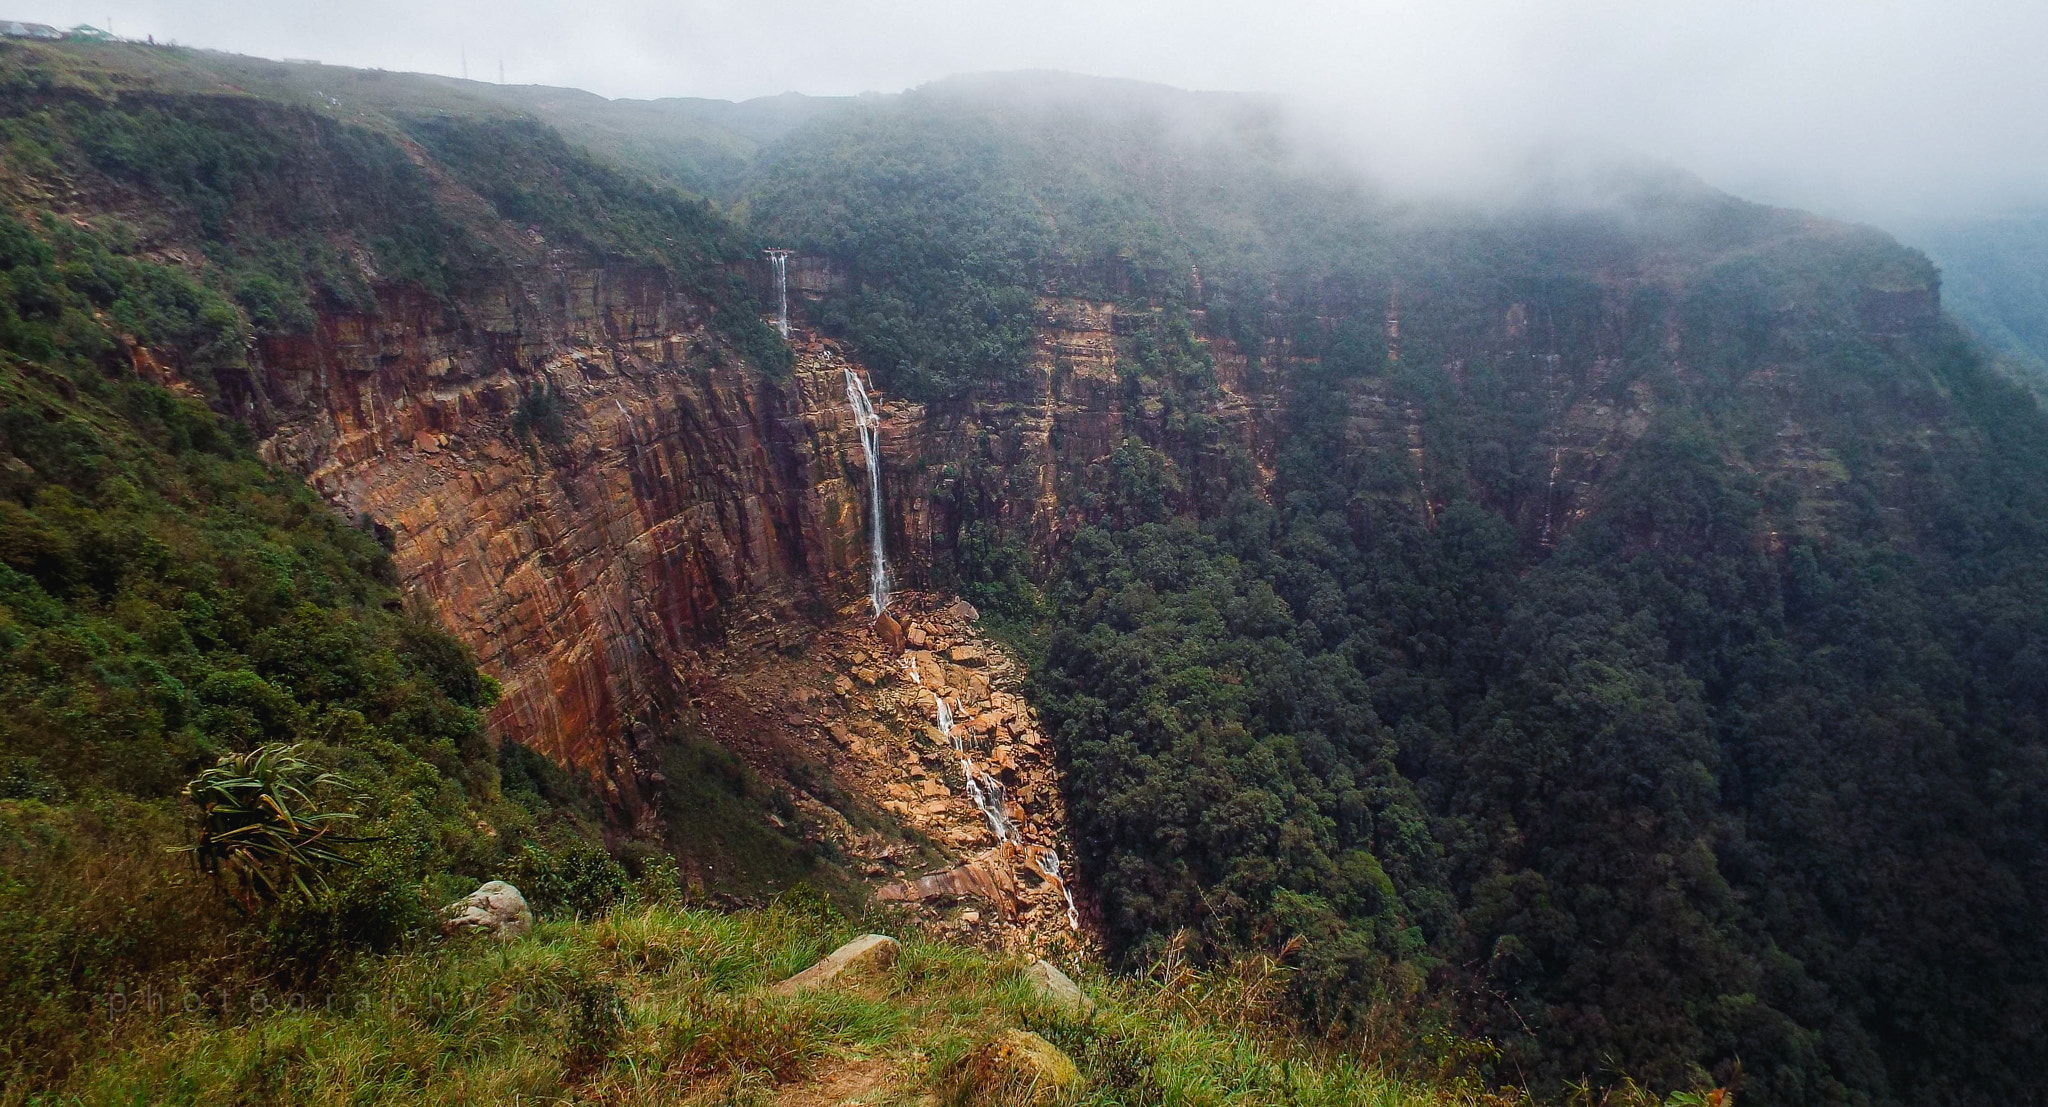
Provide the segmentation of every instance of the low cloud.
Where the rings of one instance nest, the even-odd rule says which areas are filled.
[[[895,91],[961,72],[1038,68],[1156,81],[1185,88],[1267,91],[1284,95],[1383,177],[1420,187],[1467,187],[1528,150],[1561,143],[1631,149],[1690,169],[1716,185],[1755,198],[1871,220],[1953,214],[2048,202],[2048,69],[2037,56],[2048,35],[2048,4],[1978,0],[1730,0],[1681,4],[1623,0],[1401,0],[1386,3],[1054,0],[1024,4],[925,0],[601,0],[573,5],[519,0],[375,0],[341,5],[292,0],[25,0],[9,16],[64,24],[113,21],[115,31],[259,55],[442,73],[508,81],[576,86],[614,97],[702,96],[733,99],[791,91],[820,94]]]

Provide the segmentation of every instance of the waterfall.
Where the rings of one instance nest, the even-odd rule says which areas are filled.
[[[1042,848],[1035,859],[1037,868],[1047,879],[1058,887],[1062,895],[1071,929],[1080,930],[1078,913],[1073,896],[1061,872],[1061,858],[1057,852],[1049,848]]]
[[[871,569],[871,603],[878,618],[886,608],[889,596],[889,580],[884,550],[883,519],[879,467],[879,418],[859,377],[849,365],[843,369],[849,399],[860,438],[868,476],[868,521]]]
[[[1561,472],[1561,446],[1553,450],[1553,461],[1547,486],[1540,544],[1547,548],[1553,545],[1552,532],[1552,508],[1557,480]]]
[[[1025,864],[1058,889],[1064,901],[1070,929],[1080,930],[1080,921],[1072,894],[1061,872],[1062,860],[1055,849],[1026,842],[1008,816],[1005,795],[999,782],[981,771],[973,764],[964,741],[956,731],[951,705],[937,691],[933,691],[938,726],[955,751],[965,780],[970,801],[987,822],[999,845],[1021,851]],[[914,657],[905,656],[904,663],[912,681],[922,686],[922,679]]]
[[[763,252],[770,258],[775,272],[779,304],[778,319],[778,330],[781,337],[788,339],[790,331],[788,304],[786,262],[792,251],[785,249],[768,249]]]
[[[940,729],[950,742],[959,760],[971,802],[986,820],[999,842],[1017,842],[1017,835],[1003,808],[1005,798],[998,782],[982,773],[973,765],[962,739],[954,730],[954,722],[950,707],[943,697],[934,692]]]

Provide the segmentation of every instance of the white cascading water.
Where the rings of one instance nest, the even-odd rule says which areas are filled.
[[[983,773],[974,765],[963,740],[955,731],[951,708],[945,698],[933,691],[939,729],[953,747],[959,761],[971,803],[984,818],[999,842],[1015,845],[1022,850],[1027,864],[1056,886],[1062,895],[1071,929],[1078,930],[1081,924],[1072,894],[1061,872],[1062,859],[1055,850],[1025,842],[1006,813],[1006,798],[999,782]],[[905,663],[911,679],[922,686],[922,679],[914,658],[906,656]]]
[[[1547,487],[1540,543],[1547,548],[1552,545],[1552,508],[1557,480],[1561,472],[1561,446],[1553,450],[1553,462]]]
[[[848,366],[843,369],[847,391],[860,438],[868,476],[868,523],[871,560],[871,603],[878,618],[886,608],[889,596],[889,581],[883,542],[883,519],[879,467],[879,418],[858,375]]]
[[[1037,858],[1038,866],[1043,874],[1059,888],[1063,897],[1070,928],[1076,930],[1080,928],[1078,913],[1071,891],[1061,871],[1062,860],[1057,852],[1049,848],[1040,850]]]
[[[779,303],[778,322],[778,330],[781,337],[788,339],[790,332],[788,305],[786,263],[791,251],[784,249],[770,249],[765,252],[770,259],[775,271]]]
[[[951,711],[944,698],[934,693],[940,730],[950,742],[960,763],[967,785],[970,800],[988,823],[999,842],[1018,842],[1015,830],[1003,809],[1004,797],[1000,784],[980,772],[973,764],[960,736],[955,733]]]

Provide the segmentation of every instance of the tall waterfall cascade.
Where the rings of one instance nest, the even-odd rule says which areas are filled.
[[[933,691],[939,729],[951,745],[961,768],[970,801],[984,819],[1001,846],[1013,847],[1021,853],[1025,864],[1058,889],[1062,895],[1070,928],[1076,930],[1080,928],[1078,913],[1072,893],[1061,872],[1062,860],[1056,850],[1026,842],[1007,813],[1007,798],[1000,783],[975,765],[965,742],[955,728],[951,707],[945,697]],[[914,659],[906,659],[908,672],[914,683],[923,684]]]
[[[787,287],[787,261],[792,252],[787,249],[769,249],[764,252],[771,262],[775,273],[779,307],[777,321],[778,332],[782,338],[787,339],[790,333]]]
[[[886,609],[889,597],[889,579],[884,547],[884,531],[879,468],[879,417],[861,380],[851,367],[843,369],[848,397],[860,437],[868,478],[868,521],[871,573],[870,597],[875,616],[879,617]]]

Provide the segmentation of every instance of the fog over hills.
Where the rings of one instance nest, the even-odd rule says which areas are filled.
[[[0,1102],[833,1102],[1686,1107],[1985,1107],[2038,1100],[2048,1065],[2048,429],[2036,74],[2022,64],[2038,15],[1984,4],[1665,9],[1473,3],[1353,7],[808,5],[132,6],[108,11],[123,37],[0,42]]]
[[[497,80],[591,90],[607,97],[746,99],[790,91],[821,96],[896,91],[962,72],[1040,68],[1282,96],[1343,126],[1360,155],[1420,182],[1456,183],[1508,148],[1562,138],[1641,150],[1751,198],[1866,220],[1910,212],[1970,216],[2034,199],[2048,173],[2048,82],[2032,53],[2048,32],[2040,6],[1991,0],[1645,5],[1599,0],[1528,6],[1501,0],[1333,5],[1298,0],[1263,6],[1138,0],[1036,4],[781,0],[760,4],[610,0],[565,9],[543,1],[324,4],[243,0],[18,0],[9,16],[63,25],[109,22],[123,36],[151,36],[248,54]]]
[[[1975,290],[2017,266],[2021,284],[2040,280],[2048,261],[2007,241],[1997,261],[1961,245],[2048,201],[2048,79],[2029,45],[2048,39],[2048,16],[2039,5],[1995,1],[1773,4],[1757,2],[1666,8],[1593,0],[1538,6],[1491,1],[1353,6],[1126,3],[652,4],[612,0],[565,12],[543,2],[319,5],[308,3],[22,0],[12,15],[68,26],[79,21],[258,56],[316,58],[344,65],[511,82],[498,96],[579,131],[603,151],[702,192],[724,188],[745,148],[810,108],[759,101],[786,93],[828,98],[907,89],[967,71],[1042,69],[1144,79],[1185,88],[1243,90],[1277,98],[1340,158],[1404,190],[1489,197],[1516,190],[1533,153],[1561,148],[1629,151],[1683,168],[1740,196],[1878,224],[1934,252],[1955,281],[1956,305],[1994,343],[2017,331],[2007,317],[2039,310]],[[621,102],[602,110],[593,96],[551,90],[583,89]],[[713,101],[749,102],[738,115]]]

